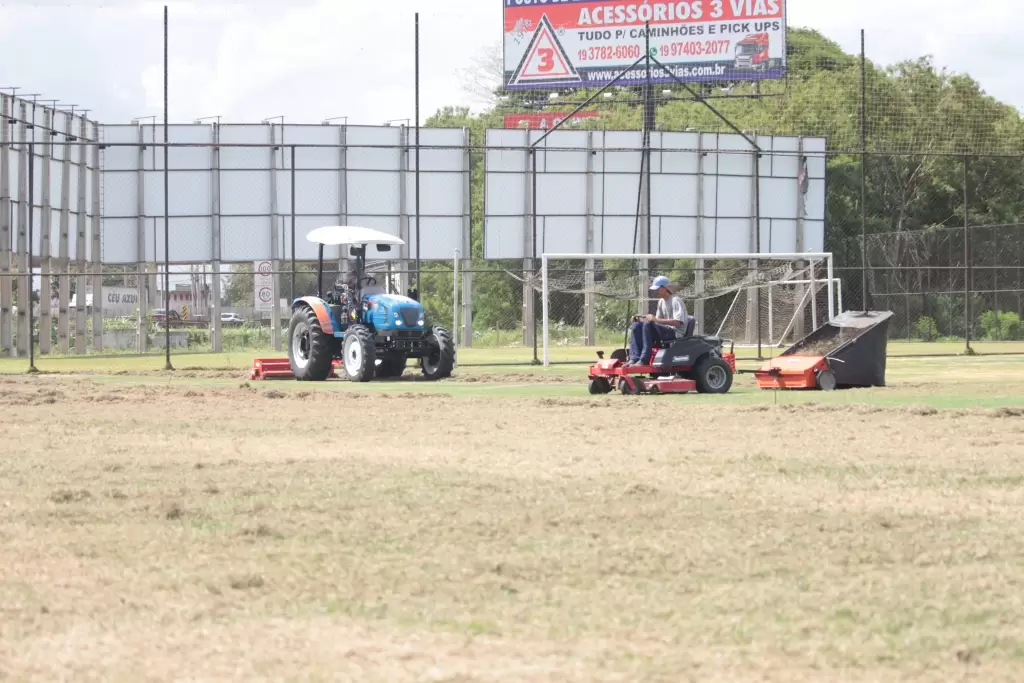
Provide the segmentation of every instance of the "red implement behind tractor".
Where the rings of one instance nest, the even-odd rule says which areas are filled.
[[[796,343],[779,356],[766,362],[760,369],[753,371],[759,387],[763,389],[814,389],[826,391],[858,387],[884,387],[885,383],[888,327],[892,311],[864,311],[841,314]]]

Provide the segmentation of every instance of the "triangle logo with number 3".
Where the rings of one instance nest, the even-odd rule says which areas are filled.
[[[510,80],[510,85],[529,83],[545,84],[552,83],[579,82],[581,78],[558,39],[546,15],[543,15],[528,45],[521,62]]]

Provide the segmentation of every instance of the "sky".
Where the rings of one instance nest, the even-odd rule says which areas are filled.
[[[200,2],[169,2],[169,120],[184,124],[200,117],[220,116],[223,123],[253,123],[282,115],[287,123],[318,123],[326,118],[347,117],[350,124],[376,124],[414,117],[414,13],[420,11],[421,120],[445,105],[474,104],[460,72],[487,47],[501,42],[502,0],[477,0],[364,2],[356,0],[249,0],[245,3],[204,0]],[[0,41],[5,57],[0,64],[0,86],[20,86],[19,94],[34,93],[91,111],[89,116],[103,123],[128,123],[135,117],[163,116],[163,4],[137,0],[21,0],[0,0]],[[788,0],[788,25],[815,28],[850,52],[859,52],[859,29],[866,29],[869,59],[882,64],[930,54],[939,66],[972,75],[987,93],[1024,110],[1024,73],[1016,28],[1024,17],[1024,4],[1017,0],[900,0]]]

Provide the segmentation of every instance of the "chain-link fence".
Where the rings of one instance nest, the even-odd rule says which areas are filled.
[[[824,248],[832,255],[832,290],[823,261],[810,273],[805,265],[766,257],[754,266],[719,255],[704,262],[663,260],[648,262],[600,259],[550,264],[547,307],[549,344],[559,347],[592,347],[619,343],[628,319],[643,305],[640,279],[665,272],[677,283],[691,313],[699,314],[701,331],[723,334],[744,344],[770,347],[791,342],[826,318],[830,293],[834,311],[867,308],[892,310],[891,339],[921,342],[1021,341],[1024,295],[1024,223],[1015,221],[1024,202],[1019,185],[1020,156],[912,155],[867,154],[863,187],[858,155],[830,155]],[[160,260],[114,265],[96,259],[92,231],[98,225],[87,206],[82,222],[51,207],[48,223],[41,202],[35,198],[31,221],[11,194],[2,213],[12,241],[0,256],[0,340],[3,355],[28,355],[24,341],[31,318],[39,354],[56,356],[89,353],[157,353],[169,342],[174,353],[281,350],[293,299],[318,292],[315,260],[282,258],[250,263],[182,263],[172,255],[169,275]],[[469,259],[455,253],[452,261],[395,259],[370,263],[392,291],[407,294],[419,279],[418,297],[432,321],[456,328],[461,348],[523,350],[511,359],[530,363],[545,308],[538,262],[481,259],[479,217],[473,213]],[[340,258],[326,259],[319,290],[332,288],[346,262]],[[278,216],[281,243],[293,239],[289,216]],[[31,312],[19,305],[30,281],[34,306]],[[781,265],[791,270],[761,281],[754,277]],[[26,245],[34,244],[30,279]],[[706,288],[716,281],[721,291]]]
[[[1021,341],[1024,240],[1024,121],[1018,111],[986,95],[970,77],[946,72],[925,59],[880,66],[845,52],[815,31],[791,29],[786,80],[700,83],[556,91],[501,91],[500,50],[481,62],[469,81],[487,105],[480,115],[459,107],[443,108],[424,126],[171,125],[169,147],[161,125],[110,126],[4,94],[0,131],[0,356],[27,356],[29,329],[42,356],[160,353],[169,343],[173,352],[281,351],[293,299],[316,292],[316,247],[304,239],[309,230],[326,224],[366,224],[401,236],[407,245],[373,266],[394,292],[416,294],[432,322],[454,327],[461,349],[509,349],[502,362],[531,362],[546,312],[550,345],[578,349],[620,343],[629,317],[651,303],[641,294],[645,280],[663,271],[674,279],[701,329],[757,347],[786,345],[834,312],[865,307],[894,311],[889,335],[929,352],[928,342]],[[658,133],[731,134],[753,142],[768,136],[817,136],[825,140],[821,251],[831,254],[831,274],[824,263],[731,259],[706,240],[695,250],[709,257],[656,261],[594,259],[550,264],[545,302],[539,257],[560,237],[554,229],[529,239],[530,224],[539,212],[536,200],[511,214],[534,251],[501,260],[485,252],[486,205],[496,198],[487,183],[487,130],[556,127],[568,131],[650,132],[641,142],[601,153],[639,160],[649,143],[662,167],[669,153],[706,155],[705,148],[669,150]],[[587,211],[579,223],[632,237],[635,253],[639,234],[670,223],[701,236],[722,217],[706,207],[670,214],[632,191]],[[774,251],[774,237],[805,232],[806,202],[791,222],[766,217],[757,201],[744,229],[759,239],[749,251]],[[663,197],[692,195],[696,173],[665,178],[655,192]],[[351,267],[339,249],[327,251],[321,288],[328,288]],[[760,168],[806,160],[800,149],[761,148]],[[754,195],[763,204],[774,188],[758,173]],[[642,188],[644,165],[618,169]],[[722,191],[714,200],[722,206],[738,200]],[[870,36],[872,45],[884,45],[894,34]],[[534,179],[524,169],[518,176],[525,187]],[[21,305],[25,291],[31,291],[32,307]],[[561,150],[594,154],[590,146]],[[753,158],[753,148],[732,151]]]

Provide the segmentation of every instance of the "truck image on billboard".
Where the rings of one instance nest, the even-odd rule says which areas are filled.
[[[662,66],[652,63],[650,81],[656,83],[776,79],[786,76],[786,0],[504,0],[504,88],[509,89],[551,89],[604,86],[628,68],[616,85],[642,85],[648,80],[644,61],[629,69],[644,53],[649,25],[651,54]]]

